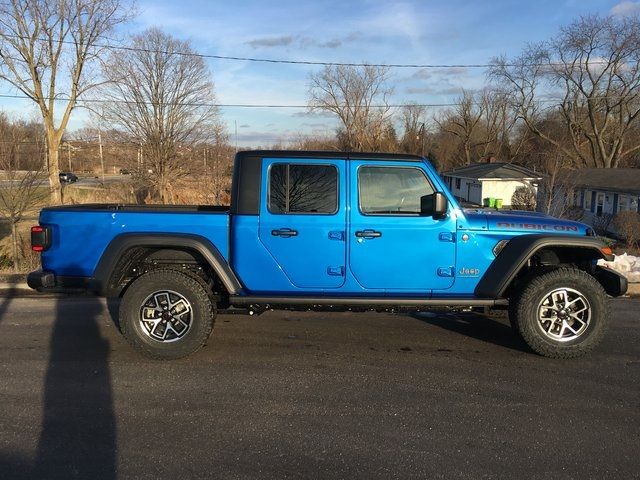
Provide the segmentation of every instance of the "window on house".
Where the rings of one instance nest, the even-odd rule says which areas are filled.
[[[620,195],[618,198],[618,212],[627,212],[631,210],[631,197],[628,195]]]
[[[575,206],[580,206],[581,200],[581,192],[578,190],[574,190],[573,193],[573,200],[572,205]]]
[[[285,164],[273,164],[270,170],[269,197],[268,206],[270,213],[281,214],[332,214],[337,211],[338,201],[338,176],[337,169],[330,165],[307,165]]]
[[[455,181],[455,188],[459,190],[461,187],[461,180],[460,178],[456,178]]]
[[[591,195],[592,195],[590,190],[586,190],[584,191],[585,199],[584,209],[589,210],[591,209]]]

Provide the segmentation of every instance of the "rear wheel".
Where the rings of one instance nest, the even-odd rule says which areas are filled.
[[[212,330],[216,312],[215,307],[202,283],[188,275],[174,270],[156,270],[145,274],[136,279],[126,291],[121,302],[119,318],[121,331],[130,344],[137,350],[146,356],[157,359],[175,359],[184,357],[196,351],[204,345]]]
[[[532,278],[523,288],[521,295],[513,300],[510,310],[510,320],[514,328],[531,349],[544,356],[555,358],[574,358],[585,354],[590,351],[602,340],[607,326],[608,316],[608,303],[606,294],[601,286],[592,276],[581,270],[574,268],[560,268]]]

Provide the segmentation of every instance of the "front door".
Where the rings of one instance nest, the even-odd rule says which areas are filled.
[[[596,213],[597,217],[602,215],[604,210],[605,194],[603,193],[598,193],[596,199]]]
[[[263,177],[268,179],[266,191],[262,192],[259,234],[260,241],[273,257],[293,285],[300,288],[317,290],[339,288],[345,282],[346,260],[346,180],[344,176],[345,161],[329,159],[309,160],[268,159],[263,160]]]
[[[454,281],[455,261],[455,221],[448,216],[443,219],[420,216],[420,197],[434,192],[434,187],[421,167],[403,162],[378,166],[373,162],[351,161],[351,199],[349,240],[350,252],[349,263],[351,271],[360,285],[368,289],[382,289],[400,292],[427,293],[432,290],[443,290],[451,287]]]

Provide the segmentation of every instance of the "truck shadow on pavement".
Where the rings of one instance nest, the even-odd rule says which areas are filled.
[[[104,312],[103,303],[97,298],[85,297],[80,298],[61,298],[57,300],[56,317],[50,340],[50,356],[45,379],[44,394],[43,423],[31,478],[64,479],[78,478],[105,479],[116,479],[116,453],[117,449],[116,428],[109,361],[109,341],[102,337],[99,326],[100,319]]]
[[[441,313],[437,314],[429,313],[416,313],[411,316],[423,322],[460,334],[499,346],[522,352],[531,352],[525,343],[515,333],[508,323],[508,318],[501,321],[480,314],[463,312],[465,313]]]

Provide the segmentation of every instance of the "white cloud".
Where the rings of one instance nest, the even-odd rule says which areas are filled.
[[[309,110],[299,111],[291,114],[291,117],[298,118],[307,118],[305,117],[314,118],[335,118],[335,114],[322,110],[316,109],[318,110]]]
[[[611,15],[618,16],[631,16],[640,14],[640,1],[637,2],[633,1],[625,0],[615,5],[610,11]]]
[[[290,45],[293,41],[293,36],[287,35],[288,36],[266,37],[258,38],[244,43],[254,48],[265,47],[275,47],[286,46]]]
[[[423,34],[425,26],[423,25],[414,5],[402,2],[393,2],[367,12],[356,21],[359,30],[369,32],[374,32],[379,35],[388,36],[397,35],[407,37],[413,42],[419,42]]]
[[[410,87],[405,90],[407,94],[414,95],[426,94],[435,95],[449,95],[462,94],[463,90],[463,87],[459,87],[451,86],[453,87],[440,88],[427,86],[425,87]]]

